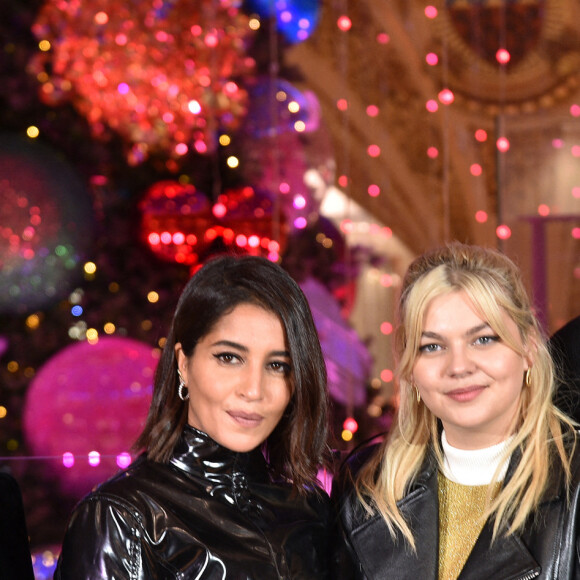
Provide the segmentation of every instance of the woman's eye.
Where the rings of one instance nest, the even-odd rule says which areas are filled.
[[[230,364],[233,363],[237,362],[241,359],[236,355],[232,353],[226,352],[224,353],[219,353],[214,355],[215,358],[221,362]]]
[[[474,342],[474,344],[479,345],[486,345],[497,342],[499,339],[499,337],[494,335],[492,336],[482,336],[477,338]]]
[[[274,372],[282,374],[285,376],[289,376],[291,372],[291,367],[288,363],[276,361],[271,363],[270,362],[269,366]]]
[[[426,344],[419,347],[419,351],[423,353],[427,353],[436,352],[440,349],[440,345],[434,344]]]

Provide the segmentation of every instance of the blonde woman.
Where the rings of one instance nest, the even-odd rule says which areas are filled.
[[[551,358],[517,268],[506,256],[493,250],[455,243],[420,256],[407,271],[400,300],[397,345],[400,404],[397,420],[388,436],[359,470],[344,468],[335,491],[340,518],[336,578],[379,580],[469,580],[474,579],[515,580],[580,578],[579,504],[580,468],[573,423],[553,405],[554,371]]]

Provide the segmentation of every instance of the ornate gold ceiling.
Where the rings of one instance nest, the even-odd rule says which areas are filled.
[[[502,132],[505,120],[542,116],[538,138],[553,117],[559,123],[578,94],[580,67],[580,7],[571,0],[472,1],[431,2],[438,10],[436,19],[425,15],[426,2],[414,0],[367,0],[347,1],[324,0],[320,25],[311,39],[288,50],[287,62],[302,71],[304,82],[320,99],[325,123],[333,139],[339,174],[350,175],[347,194],[389,227],[415,252],[450,238],[494,245],[499,216],[498,153],[494,142]],[[443,87],[453,90],[455,101],[446,107],[437,100]],[[499,47],[508,48],[512,59],[501,66],[494,57]],[[337,19],[347,13],[353,24],[347,33],[338,28]],[[367,194],[368,184],[378,184],[382,193],[374,199]],[[476,129],[486,129],[489,138],[482,143],[473,138]],[[371,143],[380,146],[381,154],[373,159],[366,151]],[[479,209],[488,213],[488,222],[481,224],[473,218]],[[439,111],[430,114],[425,107],[428,100],[438,101]],[[436,66],[428,65],[425,58],[432,51],[440,59]],[[481,176],[473,176],[470,169],[475,162],[483,168]],[[380,108],[377,117],[367,115],[369,104]],[[337,100],[347,98],[348,110],[337,109]],[[439,154],[433,159],[426,152],[434,146]]]
[[[301,70],[304,86],[314,91],[320,100],[323,119],[334,145],[338,175],[348,175],[347,194],[393,232],[414,254],[451,239],[504,248],[519,261],[529,277],[531,286],[540,288],[542,307],[556,309],[550,315],[554,327],[578,313],[580,260],[579,241],[569,235],[575,218],[580,226],[580,196],[570,194],[580,183],[580,108],[570,109],[580,102],[580,3],[570,0],[452,0],[431,2],[408,0],[324,0],[319,27],[309,40],[290,49],[285,55],[286,63]],[[511,229],[512,237],[502,242],[496,235],[496,227],[504,223]],[[454,101],[446,106],[440,101],[439,92],[447,88],[453,92]],[[339,29],[336,21],[346,13],[353,24],[347,32]],[[511,59],[500,65],[495,54],[500,47],[508,50]],[[505,153],[499,152],[495,140],[506,136],[511,146]],[[368,145],[378,145],[381,154],[373,158],[368,154]],[[428,3],[438,10],[435,18],[428,17],[425,10]],[[377,198],[367,194],[371,183],[381,189]],[[486,131],[487,138],[481,142],[474,136],[477,129]],[[439,59],[434,67],[425,61],[429,52]],[[426,110],[428,100],[439,105],[436,113]],[[547,208],[548,214],[538,222],[538,207]],[[541,242],[545,256],[539,262],[536,250]],[[378,115],[370,116],[366,107],[378,106]],[[342,111],[336,104],[345,98],[349,107]],[[542,287],[544,277],[549,277],[547,291]],[[487,221],[477,221],[476,216],[487,215]]]

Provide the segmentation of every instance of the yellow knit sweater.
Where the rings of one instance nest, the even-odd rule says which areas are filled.
[[[459,484],[449,480],[440,472],[438,478],[439,518],[439,580],[456,580],[464,565],[484,525],[483,514],[487,505],[489,485],[472,486]],[[500,489],[500,484],[496,484],[493,495]]]

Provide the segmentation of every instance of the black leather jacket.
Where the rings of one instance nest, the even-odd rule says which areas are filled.
[[[327,525],[329,513],[329,497],[322,491],[315,490],[307,496],[292,495],[290,485],[272,482],[262,453],[258,450],[248,453],[235,453],[217,444],[206,435],[187,426],[169,464],[153,462],[142,455],[131,465],[83,499],[75,509],[69,522],[55,574],[55,580],[121,579],[140,580],[176,579],[189,580],[318,580],[327,578]]]
[[[21,491],[17,482],[11,474],[0,471],[0,580],[34,580],[34,575]]]
[[[414,532],[417,551],[412,553],[401,536],[394,542],[381,515],[369,517],[358,500],[350,482],[351,476],[344,472],[336,487],[342,489],[337,498],[338,529],[333,580],[438,580],[438,512],[437,469],[434,457],[429,455],[408,494],[398,503]],[[533,518],[521,533],[500,537],[492,544],[492,522],[486,523],[460,575],[457,580],[580,580],[580,455],[576,451],[572,465],[572,482],[568,504],[562,474],[558,469],[553,470],[547,491]],[[514,453],[506,477],[511,477],[519,459],[520,453]]]

